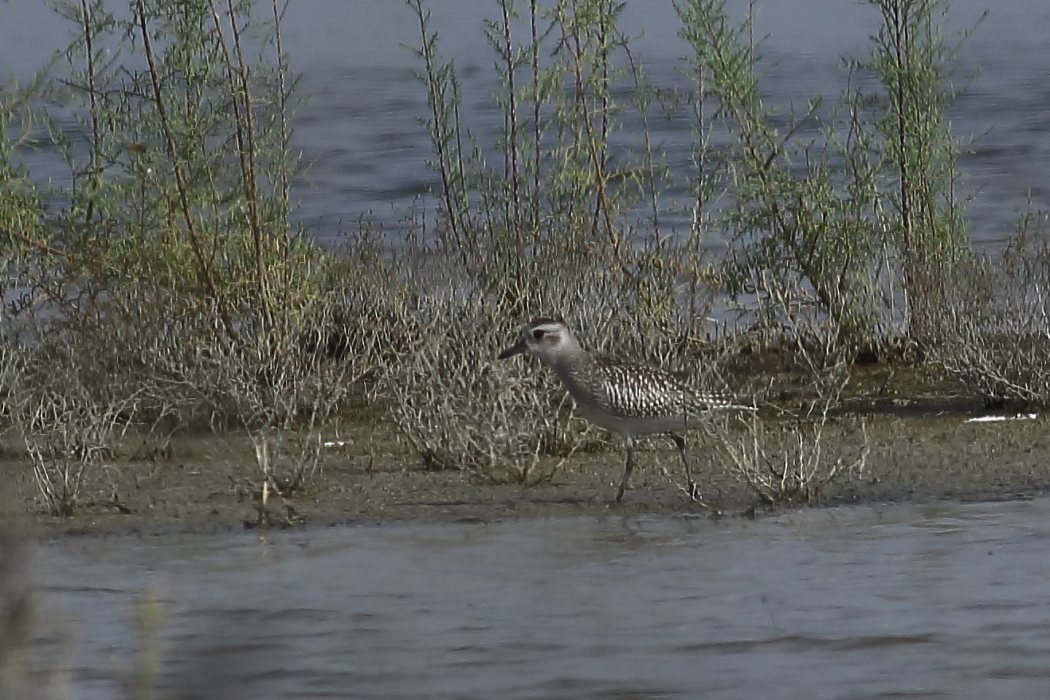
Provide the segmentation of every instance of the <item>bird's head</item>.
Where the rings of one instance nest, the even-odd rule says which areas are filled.
[[[527,353],[538,358],[546,364],[553,365],[557,357],[567,351],[576,351],[579,347],[566,325],[559,321],[547,318],[538,318],[525,325],[517,342],[500,353],[498,358],[502,360],[523,353]]]

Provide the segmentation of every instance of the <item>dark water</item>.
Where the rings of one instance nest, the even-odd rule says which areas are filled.
[[[335,528],[294,533],[61,541],[38,550],[36,560],[52,608],[74,620],[79,646],[72,668],[78,699],[113,697],[113,664],[129,665],[133,646],[127,624],[133,595],[152,589],[166,602],[162,639],[166,697],[251,698],[331,697],[438,698],[884,698],[889,697],[1050,698],[1050,500],[966,505],[871,507],[808,511],[755,522],[610,517],[498,523]]]
[[[394,223],[416,204],[437,181],[423,161],[430,153],[417,117],[425,111],[423,90],[412,73],[419,66],[408,48],[418,42],[418,26],[405,4],[396,0],[292,0],[285,21],[285,43],[310,101],[295,116],[296,145],[313,167],[296,189],[302,219],[328,241],[369,213],[381,222]],[[990,13],[962,47],[955,85],[968,90],[951,114],[953,132],[961,138],[981,137],[962,163],[975,198],[972,213],[974,239],[989,243],[1003,239],[1024,207],[1029,187],[1038,206],[1050,206],[1050,188],[1044,173],[1050,161],[1050,51],[1046,50],[1046,30],[1050,23],[1050,4],[1042,0],[955,0],[950,23],[957,28],[971,28],[987,7]],[[878,29],[876,11],[845,0],[758,1],[757,36],[767,75],[764,85],[766,104],[803,109],[809,96],[836,96],[846,83],[839,57],[865,55],[868,37]],[[481,32],[482,18],[495,16],[493,0],[441,0],[431,4],[444,55],[455,58],[464,82],[466,113],[481,145],[491,145],[500,119],[491,102],[493,57]],[[0,5],[0,70],[24,77],[68,37],[69,29],[49,15],[40,0],[14,0]],[[635,49],[650,78],[661,86],[687,85],[677,70],[687,46],[675,36],[678,26],[671,1],[629,2],[622,25],[629,33],[642,34]],[[688,171],[689,120],[683,115],[669,120],[653,119],[653,140],[675,171]],[[51,153],[29,154],[39,177],[67,178]],[[688,199],[684,190],[670,191],[665,222],[681,224],[686,220],[672,206]],[[747,1],[733,0],[728,5],[741,17]]]

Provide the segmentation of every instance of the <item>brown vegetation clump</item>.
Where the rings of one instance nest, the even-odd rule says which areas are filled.
[[[870,446],[863,417],[832,415],[840,406],[843,393],[849,381],[848,366],[841,361],[823,369],[812,383],[814,399],[800,411],[777,410],[778,416],[746,416],[742,418],[743,430],[729,430],[725,420],[712,422],[710,432],[716,436],[716,450],[725,457],[726,468],[744,482],[758,502],[769,506],[819,502],[826,488],[833,483],[849,483],[863,477]]]
[[[420,318],[420,333],[402,359],[386,374],[386,390],[390,398],[390,415],[429,469],[459,469],[473,479],[491,482],[531,483],[552,477],[558,463],[548,457],[568,457],[587,441],[572,420],[568,397],[559,396],[549,378],[539,373],[525,375],[509,371],[495,356],[515,328],[483,302],[460,301],[445,297],[422,299],[414,313]]]
[[[111,391],[110,385],[90,375],[93,365],[90,357],[81,356],[81,348],[74,346],[51,349],[49,354],[23,352],[12,359],[15,373],[13,423],[24,438],[27,452],[33,465],[33,475],[46,508],[52,515],[72,515],[76,509],[84,482],[95,477],[94,472],[102,462],[112,457],[117,444],[126,430],[135,409],[136,396]]]
[[[1047,306],[1047,291],[1050,287],[1050,230],[1045,213],[1030,210],[1022,218],[1015,233],[1009,240],[998,258],[975,255],[959,263],[943,276],[924,326],[928,359],[945,370],[948,374],[981,393],[990,406],[1013,400],[1043,405],[1050,404],[1050,310]]]

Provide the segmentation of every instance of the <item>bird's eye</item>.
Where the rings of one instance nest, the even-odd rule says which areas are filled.
[[[532,331],[532,335],[535,340],[541,340],[544,336],[546,332],[542,329],[536,329]]]

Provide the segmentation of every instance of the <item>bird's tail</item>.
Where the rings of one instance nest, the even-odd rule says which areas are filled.
[[[712,406],[716,410],[749,410],[753,411],[758,410],[758,404],[753,397],[724,395],[720,397],[719,405]]]
[[[716,394],[703,397],[703,399],[709,406],[709,410],[724,411],[751,411],[753,412],[758,410],[757,403],[753,397],[737,396],[729,394]]]

